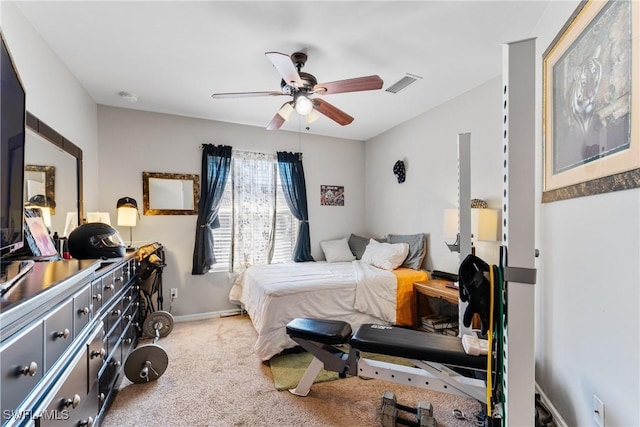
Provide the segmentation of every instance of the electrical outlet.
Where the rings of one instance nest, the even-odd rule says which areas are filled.
[[[596,396],[598,395],[594,395],[594,410],[593,414],[594,420],[597,426],[602,427],[606,426],[605,425],[604,420],[604,403]]]
[[[171,288],[170,292],[172,300],[178,297],[178,289],[176,288]]]

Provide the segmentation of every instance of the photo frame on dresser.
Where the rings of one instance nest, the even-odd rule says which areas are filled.
[[[544,140],[543,203],[640,187],[640,91],[635,90],[640,82],[640,3],[627,1],[589,1],[580,4],[543,55],[543,136]]]

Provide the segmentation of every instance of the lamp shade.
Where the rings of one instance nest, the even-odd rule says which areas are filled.
[[[123,197],[118,200],[117,205],[117,226],[127,226],[132,227],[136,226],[139,214],[136,200],[130,197]]]
[[[498,211],[494,209],[481,209],[471,208],[471,219],[472,241],[496,241],[497,237]]]
[[[320,116],[318,113],[313,110],[311,110],[305,117],[306,124],[310,124],[317,120]]]
[[[278,113],[284,120],[288,122],[289,121],[294,110],[293,106],[292,105],[293,102],[288,102],[284,104],[283,104],[281,108],[279,109]]]
[[[136,226],[137,222],[138,211],[134,208],[128,207],[122,207],[117,209],[117,226],[127,226],[131,227]]]

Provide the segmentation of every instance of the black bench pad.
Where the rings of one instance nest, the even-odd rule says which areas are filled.
[[[363,324],[355,332],[350,340],[351,346],[362,351],[439,363],[480,370],[487,368],[487,356],[470,356],[465,353],[461,339],[456,337],[407,329],[398,327],[370,324]]]
[[[347,322],[341,321],[321,319],[297,318],[289,322],[286,327],[287,334],[292,338],[296,337],[329,345],[333,345],[346,343],[352,332],[351,326]]]

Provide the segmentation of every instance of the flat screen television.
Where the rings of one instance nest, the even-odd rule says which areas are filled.
[[[24,220],[24,201],[23,197],[24,185],[25,124],[26,111],[25,100],[25,91],[6,44],[4,35],[0,32],[2,43],[0,62],[0,77],[1,81],[0,92],[0,222],[0,256],[4,256],[23,246]]]

